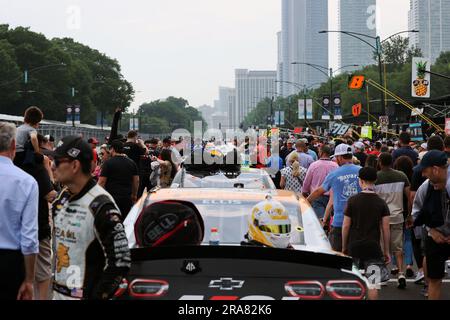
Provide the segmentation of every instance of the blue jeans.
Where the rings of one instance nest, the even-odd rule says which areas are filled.
[[[324,217],[326,208],[329,201],[329,196],[321,196],[312,203],[312,207],[314,210],[318,218],[321,219]]]
[[[404,257],[404,261],[405,265],[409,266],[413,266],[414,262],[413,261],[413,253],[412,238],[411,234],[412,230],[404,228],[404,253],[403,251]],[[396,266],[397,264],[396,258],[393,254],[392,261],[392,265]]]

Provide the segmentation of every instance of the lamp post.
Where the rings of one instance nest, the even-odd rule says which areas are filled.
[[[336,70],[333,70],[333,68],[329,68],[324,66],[303,62],[293,62],[290,64],[297,65],[305,65],[313,68],[322,73],[329,79],[330,83],[330,100],[333,100],[333,79],[334,73],[335,73],[345,68],[352,67],[359,67],[359,65],[347,65],[340,68]],[[331,113],[330,115],[330,121],[331,119]]]
[[[382,58],[382,44],[392,38],[398,35],[405,33],[416,33],[420,31],[416,30],[412,30],[402,31],[394,34],[382,41],[381,40],[380,36],[372,36],[360,33],[355,32],[343,31],[335,31],[326,30],[318,32],[320,34],[335,33],[341,33],[349,36],[359,40],[368,45],[375,50],[375,52],[378,58],[378,63],[380,83],[381,86],[384,87],[383,75]],[[384,95],[381,91],[382,112],[385,116],[386,112],[386,100]],[[364,39],[363,37],[373,40],[375,40],[375,45],[371,44],[369,41]]]

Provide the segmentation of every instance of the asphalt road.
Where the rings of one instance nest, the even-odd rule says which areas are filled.
[[[383,286],[381,290],[379,296],[380,300],[427,300],[421,293],[423,285],[419,285],[415,284],[413,280],[407,279],[407,288],[402,290],[397,288],[397,281],[394,277],[387,286]],[[443,280],[442,299],[446,300],[450,300],[450,278],[448,275],[447,278]]]

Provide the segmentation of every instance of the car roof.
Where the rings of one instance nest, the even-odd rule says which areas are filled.
[[[174,199],[187,201],[202,200],[214,200],[218,199],[227,201],[231,200],[262,201],[269,195],[275,200],[286,203],[287,202],[294,204],[298,203],[299,199],[294,192],[282,190],[261,190],[247,189],[199,188],[178,188],[176,189],[161,189],[151,194],[150,199],[152,201],[162,201],[170,199]]]

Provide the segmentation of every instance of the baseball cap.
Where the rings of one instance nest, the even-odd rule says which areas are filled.
[[[94,137],[93,137],[89,139],[88,142],[88,143],[93,144],[99,144],[98,140]]]
[[[67,158],[75,160],[84,161],[93,161],[93,153],[90,145],[79,136],[67,136],[62,139],[59,143],[56,149],[52,154],[54,158]]]
[[[352,147],[346,144],[339,144],[335,149],[334,157],[338,156],[351,155],[353,154]]]
[[[295,140],[294,139],[290,139],[286,141],[288,142],[286,143],[291,144],[295,144]]]
[[[358,142],[360,141],[354,143],[354,147],[357,149],[365,149],[365,146],[363,142]]]
[[[422,160],[419,165],[419,169],[422,170],[426,169],[426,168],[435,166],[439,166],[439,167],[447,165],[448,161],[448,159],[446,153],[441,151],[436,150],[432,150],[432,151],[427,152],[422,159]]]
[[[427,143],[423,143],[422,145],[421,143],[421,148],[427,150],[428,147]]]

